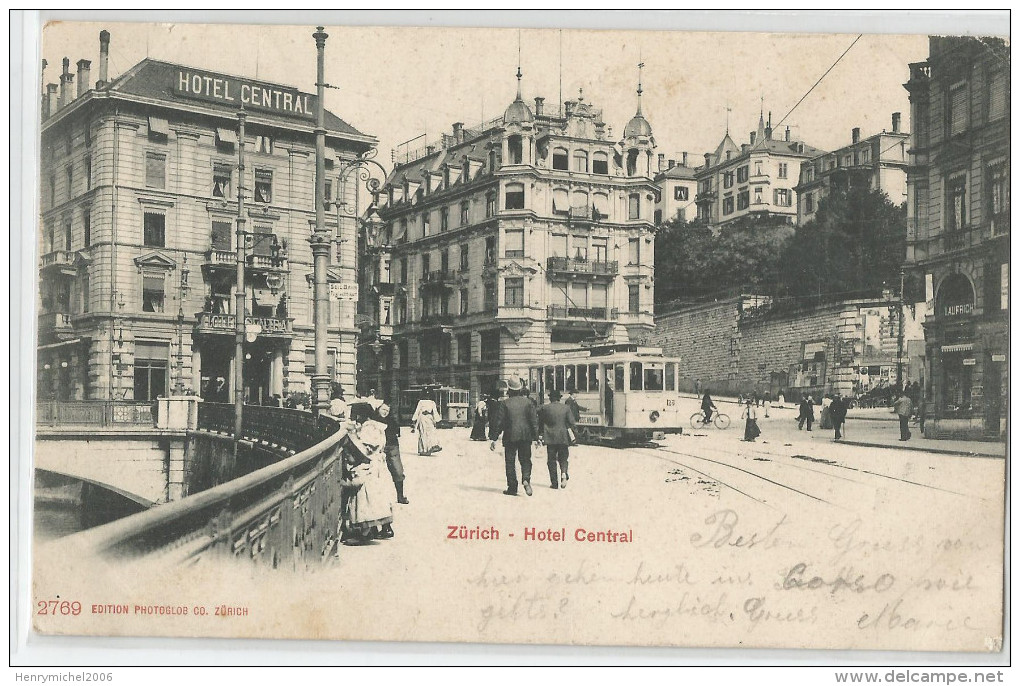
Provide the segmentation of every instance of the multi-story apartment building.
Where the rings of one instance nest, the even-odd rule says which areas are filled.
[[[859,128],[852,129],[850,145],[801,163],[799,171],[799,183],[796,187],[798,224],[813,218],[821,202],[833,187],[846,187],[851,184],[860,184],[872,189],[883,191],[894,205],[900,205],[906,202],[907,149],[909,134],[901,131],[900,112],[892,114],[891,132],[883,131],[861,141]]]
[[[677,219],[681,221],[689,221],[695,219],[697,209],[695,203],[697,192],[696,170],[688,165],[688,152],[683,152],[680,160],[672,159],[666,160],[663,154],[658,154],[658,173],[653,177],[659,191],[655,208],[654,220],[656,224]]]
[[[38,387],[40,398],[148,400],[175,392],[193,392],[213,401],[231,399],[236,316],[245,316],[245,391],[250,403],[263,401],[270,395],[309,390],[308,376],[313,370],[313,345],[310,232],[314,223],[315,97],[289,87],[147,59],[110,82],[107,77],[109,32],[102,32],[99,81],[90,88],[90,61],[78,61],[76,95],[66,58],[58,96],[56,84],[47,86],[42,123]],[[333,378],[353,386],[355,366],[355,302],[333,302],[328,333]],[[337,173],[342,161],[371,148],[375,142],[334,115],[326,113],[327,166]],[[235,313],[238,189],[245,194],[246,313]],[[355,281],[355,240],[347,240],[332,257],[332,280]],[[331,232],[354,239],[354,218],[332,211]],[[245,164],[239,173],[239,110],[246,111]],[[338,177],[327,181],[329,200],[338,200]]]
[[[528,367],[559,349],[574,347],[589,339],[635,340],[653,329],[653,282],[654,141],[651,127],[638,108],[619,141],[613,139],[600,111],[581,97],[565,102],[562,109],[548,110],[539,96],[532,107],[522,99],[518,80],[518,95],[501,117],[470,129],[458,123],[437,145],[406,153],[385,182],[378,211],[385,224],[378,239],[367,241],[374,261],[365,260],[362,281],[365,344],[360,344],[361,385],[395,398],[396,391],[415,383],[438,382],[470,389],[473,397],[495,389],[499,380],[515,374],[527,378]]]
[[[721,226],[748,215],[765,215],[783,217],[792,224],[797,220],[796,189],[801,163],[820,155],[823,151],[799,141],[792,140],[788,126],[782,139],[774,139],[770,116],[767,124],[762,113],[759,119],[757,130],[750,133],[749,142],[738,146],[727,131],[714,153],[704,153],[705,164],[697,170],[698,191],[696,201],[699,220],[713,226]]]
[[[927,365],[925,395],[932,419],[925,430],[936,435],[964,433],[994,437],[1004,434],[1007,415],[1010,210],[1010,70],[1009,51],[1000,38],[931,37],[929,59],[910,65],[910,79],[905,85],[910,97],[912,126],[907,208],[908,230],[906,265],[926,285],[927,315],[924,321]]]

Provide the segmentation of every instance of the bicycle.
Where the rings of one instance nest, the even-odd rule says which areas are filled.
[[[722,430],[727,429],[730,425],[730,417],[720,412],[715,412],[711,421],[718,429]],[[706,420],[703,412],[697,412],[691,416],[690,420],[692,428],[697,429],[703,428],[710,423]]]

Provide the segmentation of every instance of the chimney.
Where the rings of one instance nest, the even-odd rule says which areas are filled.
[[[77,97],[80,97],[86,93],[89,89],[90,67],[92,63],[88,60],[82,59],[77,62]]]
[[[100,39],[100,53],[99,76],[96,84],[97,88],[105,87],[108,82],[108,68],[109,56],[110,34],[107,30],[102,30],[99,35]]]
[[[752,131],[751,133],[750,131],[750,145],[754,146],[756,137],[756,132]]]
[[[432,155],[436,150],[436,146],[433,144],[426,146],[426,155]]]
[[[742,144],[741,147],[741,154],[743,154],[752,146],[749,144]],[[727,155],[729,158],[729,152],[728,150]]]
[[[787,126],[785,130],[785,141],[789,142],[791,139],[791,133],[790,126]]]
[[[57,93],[58,86],[52,82],[47,85],[47,91],[46,98],[48,107],[47,108],[50,115],[54,115],[59,108],[59,103]]]
[[[852,129],[852,144],[856,144],[860,142],[860,127],[856,127]]]
[[[711,165],[711,154],[706,152],[705,154],[704,152],[705,168],[708,169]]]
[[[69,88],[71,76],[69,72],[69,58],[64,57],[62,61],[62,72],[60,80],[59,103],[60,107],[66,106],[70,101],[69,94]]]
[[[676,165],[676,160],[671,158],[668,162],[668,166],[667,164],[668,169],[673,169]]]
[[[463,122],[455,122],[453,125],[453,135],[457,143],[461,143],[464,139],[464,126]]]
[[[664,171],[666,166],[665,163],[665,154],[659,153],[657,156],[658,171]]]
[[[768,117],[768,121],[765,130],[765,140],[772,140],[771,112],[770,110]]]
[[[892,133],[900,133],[901,112],[894,112],[892,115]]]
[[[685,167],[689,166],[688,165],[688,154],[685,150],[685,152],[682,152],[682,165]]]
[[[534,98],[535,106],[535,116],[542,116],[544,111],[544,97],[539,96]]]

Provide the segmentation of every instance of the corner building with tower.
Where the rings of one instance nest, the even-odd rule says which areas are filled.
[[[311,235],[315,221],[315,96],[290,87],[148,59],[111,81],[107,73],[110,35],[102,32],[98,81],[90,86],[90,61],[79,60],[77,74],[70,74],[66,58],[59,85],[48,85],[42,103],[39,344],[37,364],[39,398],[65,400],[148,400],[172,394],[191,393],[227,403],[232,399],[236,316],[238,191],[245,193],[245,274],[244,373],[246,402],[263,403],[271,396],[311,391],[314,351]],[[355,185],[342,192],[338,175],[344,162],[373,148],[376,140],[326,113],[327,227],[334,238],[328,280],[338,285],[356,282]],[[353,389],[355,369],[355,300],[331,299],[328,338],[330,378]],[[246,114],[245,167],[239,172],[237,115],[243,105]]]
[[[362,338],[359,347],[359,387],[396,399],[398,391],[417,384],[436,383],[470,390],[472,403],[483,393],[491,393],[509,376],[528,378],[528,367],[560,350],[574,348],[589,342],[639,342],[653,330],[653,240],[655,145],[651,126],[642,114],[640,84],[637,110],[618,139],[583,93],[553,110],[538,96],[531,105],[522,98],[518,71],[518,92],[501,117],[470,128],[458,122],[434,144],[394,153],[395,166],[381,190],[375,221],[368,221],[362,237],[365,255],[360,276]]]

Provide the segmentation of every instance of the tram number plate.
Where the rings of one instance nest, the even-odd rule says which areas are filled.
[[[672,399],[667,399],[666,402],[666,407],[675,407],[676,405],[676,400]]]
[[[588,415],[582,414],[579,418],[577,423],[583,425],[600,425],[600,419],[598,415]]]

